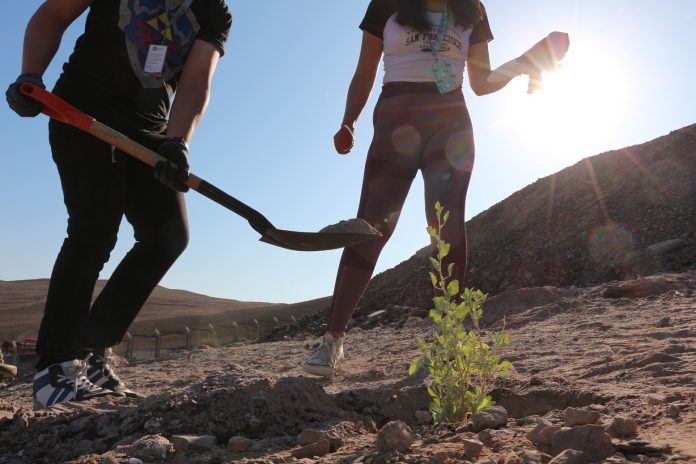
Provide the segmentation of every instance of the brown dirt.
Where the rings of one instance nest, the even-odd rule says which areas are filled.
[[[369,462],[466,462],[460,442],[469,432],[462,424],[450,426],[417,425],[415,411],[427,409],[426,375],[408,376],[408,365],[417,354],[413,338],[427,335],[432,328],[428,318],[401,316],[372,329],[353,328],[347,335],[345,371],[330,379],[307,378],[300,367],[317,341],[305,335],[264,343],[239,343],[217,349],[200,349],[178,353],[159,361],[139,362],[119,369],[129,386],[150,395],[144,400],[114,399],[89,401],[84,410],[35,415],[31,410],[30,385],[26,377],[2,390],[0,408],[9,418],[0,421],[0,462],[63,462],[70,459],[93,463],[108,456],[115,462],[127,462],[124,444],[154,432],[170,438],[174,434],[215,435],[218,446],[178,457],[181,462],[292,462],[291,451],[297,447],[297,435],[305,428],[332,430],[344,443],[336,451],[308,462],[334,463]],[[532,288],[504,292],[486,303],[489,326],[498,328],[503,314],[513,341],[505,356],[514,366],[510,379],[499,382],[492,395],[511,415],[507,427],[484,436],[484,455],[502,463],[526,451],[550,452],[529,442],[525,437],[539,415],[557,422],[567,406],[584,407],[599,411],[606,426],[614,416],[630,417],[639,423],[638,437],[631,437],[635,454],[625,453],[636,462],[696,462],[696,367],[696,315],[693,304],[696,288],[696,272],[656,276],[586,288]],[[375,446],[377,428],[395,418],[411,425],[419,437],[411,449],[400,455],[378,452]],[[226,450],[227,439],[237,434],[253,439],[253,450],[241,453]],[[120,431],[111,438],[99,433],[112,425]],[[643,453],[635,451],[638,440],[643,442]],[[437,461],[445,452],[453,461]],[[72,426],[80,419],[92,425]],[[80,452],[79,442],[88,452]]]

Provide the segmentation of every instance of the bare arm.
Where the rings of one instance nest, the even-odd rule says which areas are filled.
[[[383,49],[382,39],[363,31],[362,44],[357,67],[349,87],[344,115],[342,123],[353,129],[354,125],[365,106],[374,85],[375,79]]]
[[[515,74],[503,79],[492,82],[488,79],[491,73],[491,66],[487,41],[471,45],[469,49],[467,66],[470,85],[475,94],[479,96],[485,95],[496,92],[506,86],[515,76]]]
[[[58,50],[63,34],[70,24],[88,8],[92,0],[46,0],[37,10],[30,20],[25,31],[22,64],[22,73],[34,73],[40,76],[43,74]]]
[[[383,50],[383,43],[381,39],[367,32],[363,32],[361,49],[357,66],[349,87],[343,119],[341,123],[341,127],[334,136],[334,144],[338,154],[347,154],[351,149],[354,142],[354,126],[368,99],[372,89]]]
[[[220,52],[213,44],[200,40],[196,40],[187,58],[180,78],[175,97],[170,113],[167,134],[171,137],[182,137],[187,141],[189,141],[206,109],[209,100],[211,80],[220,56]]]

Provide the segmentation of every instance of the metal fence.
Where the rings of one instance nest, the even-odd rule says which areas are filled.
[[[256,319],[214,325],[210,323],[204,326],[194,328],[185,326],[178,330],[162,330],[155,328],[151,333],[135,333],[127,332],[123,340],[113,349],[120,355],[131,361],[146,359],[159,359],[164,353],[183,349],[188,350],[195,346],[207,345],[216,347],[225,344],[246,341],[256,341],[269,334],[275,329],[290,325],[297,325],[297,320],[295,316],[289,314],[289,319],[281,319],[274,317],[270,320],[260,321]],[[6,347],[5,354],[5,363],[14,365],[18,367],[18,375],[24,373],[28,370],[32,370],[37,356],[35,350],[24,350],[25,343],[13,341],[2,344]]]

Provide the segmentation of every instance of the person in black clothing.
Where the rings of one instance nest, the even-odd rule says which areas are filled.
[[[212,76],[225,45],[233,19],[224,0],[45,0],[29,21],[25,34],[21,74],[5,93],[10,107],[22,117],[34,117],[43,106],[20,92],[21,83],[29,82],[44,87],[42,76],[57,51],[63,32],[87,10],[85,31],[79,38],[52,92],[84,112],[154,150],[166,158],[153,169],[84,132],[51,119],[49,126],[49,141],[62,186],[68,216],[67,235],[53,268],[37,346],[39,357],[33,391],[36,407],[47,407],[61,402],[83,400],[104,395],[141,396],[125,386],[108,362],[111,347],[119,343],[149,295],[188,244],[188,229],[184,195],[189,168],[188,143],[207,106]],[[119,225],[124,215],[133,228],[135,243],[92,303],[96,281],[116,242]]]

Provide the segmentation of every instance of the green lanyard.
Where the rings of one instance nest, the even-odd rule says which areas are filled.
[[[438,29],[438,33],[436,41],[431,51],[437,63],[438,60],[438,54],[444,38],[448,23],[448,8],[446,4],[441,14],[441,18],[440,23]]]

